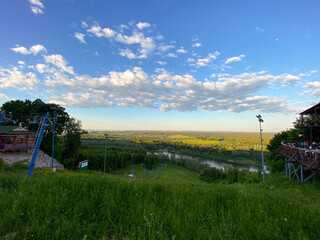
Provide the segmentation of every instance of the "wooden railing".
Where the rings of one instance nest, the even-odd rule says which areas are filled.
[[[286,142],[282,142],[281,145],[281,155],[285,156],[286,160],[286,161],[299,163],[302,164],[310,169],[319,169],[320,167],[320,150],[312,150],[305,148],[300,147],[296,147],[293,143]]]

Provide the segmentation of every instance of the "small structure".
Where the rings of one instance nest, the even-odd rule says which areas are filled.
[[[0,128],[0,151],[3,152],[10,151],[23,150],[27,151],[33,147],[34,143],[35,135],[36,133],[19,126],[7,126],[1,125]]]
[[[320,174],[320,149],[314,149],[316,150],[300,147],[299,147],[294,143],[282,142],[281,147],[281,155],[285,157],[285,164],[286,176],[292,179],[297,178],[300,183],[305,182],[314,176]],[[309,172],[306,176],[304,172]]]
[[[79,162],[77,167],[75,168],[78,170],[84,170],[88,169],[88,160],[84,160],[80,162]]]

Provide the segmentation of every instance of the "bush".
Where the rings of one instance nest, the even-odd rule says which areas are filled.
[[[229,169],[225,171],[221,169],[213,168],[208,168],[204,170],[200,176],[200,179],[204,181],[209,183],[214,182],[220,182],[232,184],[233,183],[239,183],[237,182],[244,183],[256,183],[260,181],[260,177],[259,179],[260,174],[256,172],[251,172],[248,170],[243,170],[239,171],[239,170],[240,169],[236,168]]]
[[[219,181],[223,180],[227,178],[227,175],[223,170],[215,168],[208,168],[204,170],[200,176],[200,180],[201,178],[202,180],[210,183],[211,182],[215,181]]]

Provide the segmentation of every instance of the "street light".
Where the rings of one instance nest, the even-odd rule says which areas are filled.
[[[105,176],[106,162],[106,154],[107,144],[108,134],[104,134],[105,138],[105,148],[104,163],[104,174]]]
[[[263,179],[263,183],[265,183],[265,170],[264,161],[263,146],[262,131],[263,131],[261,127],[261,123],[264,122],[260,114],[256,116],[258,118],[260,129],[260,133],[261,147],[262,163],[262,167]]]

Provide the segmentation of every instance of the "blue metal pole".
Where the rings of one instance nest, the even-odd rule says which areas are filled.
[[[53,125],[52,129],[53,127],[52,135],[53,133],[52,144],[52,170],[54,166],[54,138],[55,124],[55,116],[56,112],[54,110],[53,115],[52,125],[53,123],[52,127]]]
[[[144,180],[145,178],[146,168],[144,166]]]
[[[50,115],[46,114],[43,121],[40,132],[33,155],[28,171],[28,175],[29,177],[32,173],[36,159],[41,142],[43,137],[45,128],[46,128],[46,124],[48,120],[49,116]]]

